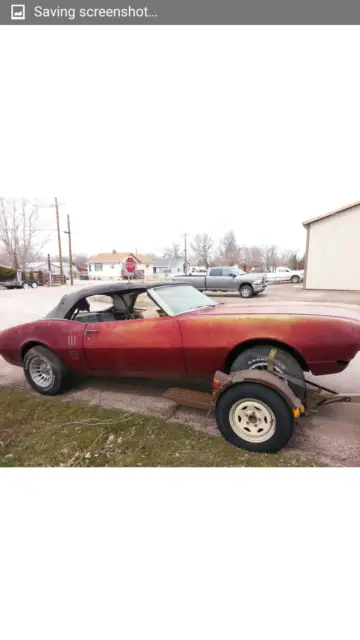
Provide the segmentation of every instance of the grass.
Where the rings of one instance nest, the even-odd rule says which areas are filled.
[[[243,467],[293,467],[314,465],[286,454],[266,455],[248,453],[233,447],[220,438],[196,432],[189,427],[141,415],[62,401],[55,398],[49,399],[22,391],[0,388],[0,467],[52,467],[56,466],[99,467],[107,466],[138,467]]]

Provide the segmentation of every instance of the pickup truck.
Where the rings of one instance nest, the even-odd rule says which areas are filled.
[[[228,267],[211,267],[205,275],[192,274],[186,275],[175,275],[172,281],[190,284],[195,288],[201,291],[238,291],[242,298],[250,298],[265,291],[267,284],[265,274],[247,273],[240,269]]]
[[[266,278],[267,282],[285,282],[298,283],[304,279],[304,270],[293,270],[287,267],[277,267],[274,272],[270,272],[263,274]]]

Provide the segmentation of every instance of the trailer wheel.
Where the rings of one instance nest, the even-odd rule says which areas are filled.
[[[235,446],[252,452],[265,453],[274,453],[279,451],[288,443],[292,436],[295,420],[291,408],[279,393],[258,383],[249,382],[234,384],[219,397],[216,407],[216,419],[219,430],[225,439]]]

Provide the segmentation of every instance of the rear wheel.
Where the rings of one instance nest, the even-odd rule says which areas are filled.
[[[250,298],[254,296],[254,292],[253,287],[249,284],[245,284],[241,286],[239,292],[240,293],[240,297],[245,298]]]
[[[296,275],[295,275],[291,277],[291,283],[296,284],[294,283],[299,283],[300,279],[300,277]]]
[[[25,376],[32,388],[42,395],[56,395],[62,393],[70,386],[71,378],[70,374],[56,354],[45,346],[40,345],[31,348],[24,356],[23,365]]]
[[[21,286],[23,289],[27,289],[29,288],[29,284],[27,282],[23,282]]]
[[[288,382],[289,386],[297,397],[303,402],[305,398],[305,379],[303,370],[300,364],[293,356],[283,349],[278,349],[270,344],[268,345],[255,345],[239,354],[231,365],[231,372],[243,370],[268,370],[269,357],[272,350],[276,348],[276,353],[273,359],[273,372],[281,377],[282,374],[288,375],[296,379],[296,382]]]
[[[294,417],[290,407],[286,402],[277,392],[258,383],[244,382],[232,386],[221,395],[216,406],[216,419],[218,427],[225,439],[235,446],[249,451],[263,453],[275,453],[286,445],[292,436],[294,425]]]
[[[38,286],[39,285],[35,282],[32,282],[31,284],[31,288],[37,288]]]

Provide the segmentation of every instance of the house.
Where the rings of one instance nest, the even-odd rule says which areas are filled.
[[[32,262],[28,263],[24,271],[28,273],[31,272],[36,273],[40,271],[44,274],[48,274],[49,270],[48,265],[48,260],[42,261]],[[53,275],[60,275],[60,262],[50,262],[51,270]],[[68,262],[62,262],[63,269],[63,273],[67,278],[70,274],[70,270]],[[74,276],[77,277],[78,273],[77,267],[73,264],[72,271]]]
[[[88,259],[87,264],[88,274],[90,279],[117,280],[122,278],[126,272],[125,263],[130,256],[135,260],[136,266],[136,270],[140,276],[145,278],[153,276],[153,270],[152,259],[146,255],[124,252],[118,252],[114,249],[111,253],[100,253]]]
[[[171,277],[176,274],[183,272],[184,261],[182,258],[178,259],[160,258],[154,258],[153,263],[153,273],[154,277],[160,278],[164,278]]]
[[[305,262],[304,287],[308,289],[335,290],[347,290],[356,291],[360,290],[360,262],[358,257],[360,230],[360,201],[320,216],[303,222],[307,234]]]

